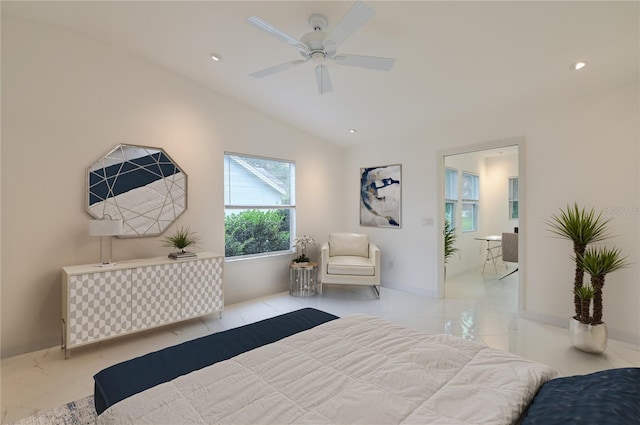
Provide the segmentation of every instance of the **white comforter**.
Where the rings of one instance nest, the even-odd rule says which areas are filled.
[[[157,386],[122,401],[106,410],[97,420],[98,424],[138,423],[147,424],[448,424],[509,424],[516,421],[541,384],[556,375],[550,367],[511,354],[448,335],[429,335],[364,315],[354,315],[338,319]]]

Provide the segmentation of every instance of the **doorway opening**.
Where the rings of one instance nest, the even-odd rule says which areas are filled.
[[[513,300],[513,309],[520,314],[523,304],[523,278],[524,274],[523,235],[520,230],[524,223],[525,199],[524,186],[524,138],[514,138],[441,151],[438,157],[439,197],[439,266],[438,294],[440,298],[475,297],[474,291],[485,290],[488,284],[503,288],[510,284],[509,300]],[[503,233],[517,233],[517,262],[503,261],[501,237]],[[445,261],[445,223],[449,224],[454,236],[453,251]],[[508,254],[504,259],[509,260]]]

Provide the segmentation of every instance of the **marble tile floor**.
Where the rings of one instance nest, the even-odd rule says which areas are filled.
[[[569,346],[566,329],[517,318],[517,273],[499,281],[500,274],[473,272],[449,278],[446,284],[446,299],[439,300],[387,288],[382,288],[380,300],[376,299],[371,288],[327,286],[323,295],[304,298],[297,298],[283,293],[225,307],[222,319],[214,315],[74,349],[67,361],[58,346],[1,360],[1,423],[11,423],[19,419],[81,398],[93,393],[93,375],[104,368],[121,361],[215,332],[232,328],[305,307],[312,307],[342,316],[352,313],[365,313],[430,333],[449,333],[512,352],[527,358],[551,365],[563,376],[588,373],[609,368],[633,366],[640,367],[640,346],[610,339],[606,353],[599,355],[583,353]]]

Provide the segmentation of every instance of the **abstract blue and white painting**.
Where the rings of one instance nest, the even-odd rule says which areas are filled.
[[[360,225],[365,226],[400,228],[401,224],[401,164],[362,168],[360,170]]]

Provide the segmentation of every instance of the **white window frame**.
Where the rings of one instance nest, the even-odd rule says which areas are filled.
[[[509,215],[509,219],[514,220],[518,219],[519,213],[518,214],[519,200],[519,179],[517,175],[513,177],[509,177],[509,197],[508,201]]]
[[[451,228],[455,228],[457,222],[456,217],[457,213],[458,195],[458,170],[454,168],[445,167],[444,187],[445,209],[445,221],[447,218],[447,206],[451,204],[451,216],[449,220]],[[447,178],[451,175],[451,179]]]
[[[289,210],[289,241],[286,249],[275,251],[268,251],[257,253],[244,255],[226,256],[226,222],[225,225],[225,261],[252,258],[257,258],[278,255],[289,255],[293,252],[292,243],[295,238],[296,220],[296,212],[295,181],[296,165],[295,161],[282,159],[263,157],[254,155],[231,152],[224,152],[224,198],[225,218],[229,211],[258,210],[266,211],[273,210]],[[252,203],[242,202],[234,203],[231,188],[232,183],[231,180],[230,165],[231,157],[235,157],[241,159],[255,159],[289,164],[289,187],[288,189],[289,199],[287,203],[285,198],[280,202],[258,202]],[[269,176],[261,173],[261,178],[268,184]],[[260,174],[260,170],[255,168],[254,172]]]
[[[462,232],[468,233],[470,232],[478,232],[479,214],[480,192],[480,176],[474,173],[463,171],[462,174],[462,182],[463,186],[462,193],[462,209],[461,213],[465,213],[465,210],[470,209],[471,213],[471,227],[465,227],[465,220],[463,219],[461,224]],[[473,188],[470,191],[465,188],[465,177],[472,177],[475,183]]]

